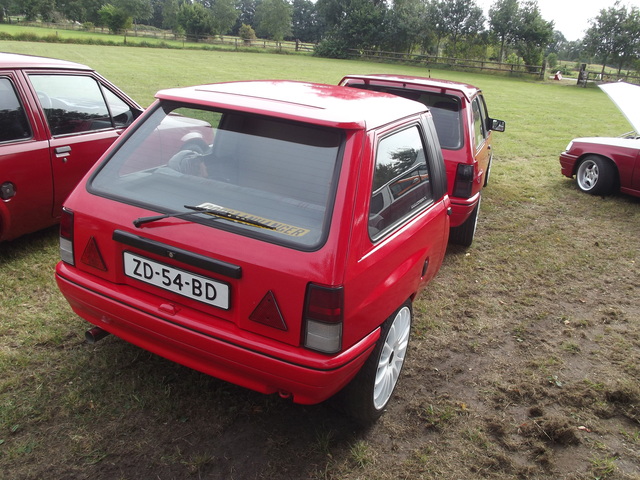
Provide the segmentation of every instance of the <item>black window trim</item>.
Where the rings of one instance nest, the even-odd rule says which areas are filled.
[[[409,211],[392,224],[373,235],[368,231],[370,241],[375,244],[384,240],[394,233],[408,224],[417,216],[437,203],[436,193],[433,189],[432,172],[434,169],[432,163],[432,151],[429,142],[425,142],[428,136],[425,131],[421,121],[416,120],[415,122],[401,125],[400,127],[391,129],[380,135],[375,135],[375,144],[373,154],[373,173],[371,179],[371,191],[367,206],[367,215],[369,215],[371,206],[371,200],[375,192],[373,189],[373,184],[378,151],[378,147],[381,141],[390,136],[417,126],[423,146],[425,158],[425,162],[432,185],[432,197],[425,202],[418,208]],[[381,188],[375,191],[381,190]]]
[[[0,74],[0,79],[6,79],[9,83],[22,110],[22,113],[26,121],[27,126],[29,131],[29,137],[18,138],[0,141],[0,145],[4,145],[8,144],[19,143],[30,141],[34,139],[34,129],[30,118],[25,107],[23,99],[17,87],[17,84],[15,80],[12,75],[7,75],[5,71]]]

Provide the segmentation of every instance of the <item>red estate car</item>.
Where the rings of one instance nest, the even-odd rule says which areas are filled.
[[[0,241],[9,240],[54,224],[59,220],[63,201],[80,180],[118,136],[143,111],[139,105],[89,67],[71,62],[39,57],[4,53],[0,53]]]
[[[412,319],[412,301],[440,268],[448,241],[450,209],[443,158],[430,114],[425,106],[390,95],[335,86],[282,81],[259,81],[216,84],[160,91],[156,101],[110,150],[66,201],[61,226],[61,261],[57,266],[56,281],[75,312],[97,327],[87,332],[90,340],[109,332],[167,358],[206,373],[267,394],[277,393],[303,405],[321,402],[338,393],[346,411],[365,423],[377,419],[389,401],[405,359]],[[193,120],[195,133],[205,121],[214,130],[208,148],[195,150],[170,132],[176,119]]]
[[[600,85],[601,90],[605,91],[630,122],[635,131],[625,134],[620,137],[602,137],[578,138],[571,141],[560,157],[561,170],[562,174],[570,178],[576,177],[577,186],[584,192],[596,195],[606,195],[618,190],[629,195],[640,196],[640,138],[638,134],[640,130],[640,86],[621,82],[608,84]]]
[[[347,75],[340,81],[340,85],[369,90],[382,91],[417,101],[427,106],[431,112],[442,149],[448,177],[448,191],[452,205],[450,243],[470,247],[474,238],[480,206],[482,188],[488,184],[492,159],[492,131],[505,131],[505,121],[493,119],[488,116],[485,100],[481,90],[474,86],[457,82],[410,76],[379,74],[370,75]]]

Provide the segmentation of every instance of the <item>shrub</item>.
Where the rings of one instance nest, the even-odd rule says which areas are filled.
[[[247,25],[243,23],[238,32],[240,37],[244,42],[246,44],[250,44],[252,40],[254,40],[257,38],[254,29],[249,25]]]
[[[316,56],[332,58],[344,59],[348,58],[348,45],[344,42],[338,39],[332,38],[328,38],[323,40],[315,47],[314,51],[314,55]]]

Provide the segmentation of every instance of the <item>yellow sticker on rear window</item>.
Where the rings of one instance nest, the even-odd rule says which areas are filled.
[[[242,218],[253,221],[262,223],[271,227],[277,232],[281,234],[293,237],[301,237],[309,233],[311,230],[291,225],[262,217],[244,212],[233,209],[226,208],[212,203],[204,203],[197,206],[204,208],[215,210],[216,209],[233,215],[241,218],[231,220],[242,223]],[[210,215],[215,215],[215,213],[210,213]]]

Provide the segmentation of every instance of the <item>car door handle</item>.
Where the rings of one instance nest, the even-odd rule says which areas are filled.
[[[54,151],[56,155],[62,155],[69,154],[71,151],[71,147],[69,146],[64,146],[62,147],[56,147]]]

